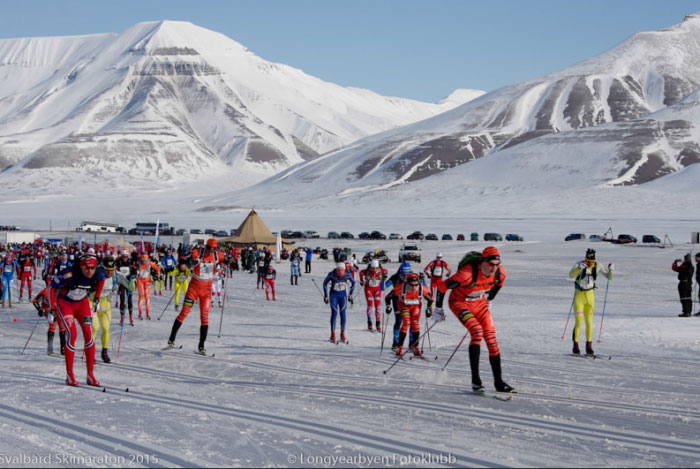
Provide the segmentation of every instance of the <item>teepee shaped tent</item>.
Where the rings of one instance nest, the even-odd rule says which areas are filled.
[[[277,239],[271,232],[259,216],[255,210],[251,210],[248,215],[238,228],[234,235],[219,240],[220,243],[225,243],[240,246],[252,246],[256,248],[266,246],[274,251],[276,245]]]

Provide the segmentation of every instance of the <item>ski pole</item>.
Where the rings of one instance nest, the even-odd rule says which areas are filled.
[[[218,338],[220,338],[221,334],[223,318],[224,308],[225,308],[226,292],[226,285],[224,282],[224,295],[221,310],[220,322],[219,329]]]
[[[383,323],[384,321],[382,332],[382,341],[380,351],[380,356],[382,355],[383,351],[384,344],[385,338],[387,331],[387,322],[386,318],[391,313],[386,313],[383,318]]]
[[[20,355],[23,355],[23,353],[25,350],[31,338],[36,327],[41,320],[42,318],[40,317],[36,322],[33,327],[27,340],[21,352],[20,351]]]
[[[389,370],[391,370],[403,357],[403,356],[410,350],[408,349],[402,353],[392,364],[389,368],[383,371],[384,374],[387,374]],[[430,331],[438,322],[434,322],[423,334],[424,335]],[[418,340],[420,340],[421,336]]]
[[[120,349],[122,341],[123,332],[124,328],[124,321],[125,319],[124,315],[120,315],[122,316],[121,325],[120,335],[119,340],[117,353],[115,362],[116,361],[118,361],[119,357]]]
[[[450,356],[445,364],[441,370],[442,371],[444,371],[456,353],[463,343],[469,333],[470,332],[467,332],[460,341],[455,349]]]
[[[596,343],[600,343],[601,341],[603,322],[605,312],[606,308],[607,299],[609,283],[610,280],[608,275],[604,300],[604,303],[601,318],[601,322],[599,332],[599,337]]]
[[[175,294],[173,294],[171,298],[162,312],[157,319],[159,321],[164,314],[167,310],[167,309],[171,303],[175,296]]]
[[[316,287],[320,294],[324,297],[325,297],[325,296],[320,288],[315,281],[315,279],[311,279],[311,280]]]
[[[584,274],[585,274],[585,269],[582,269],[580,274],[575,283],[575,289],[574,296],[573,296],[570,308],[565,325],[565,328],[563,334],[561,338],[563,340],[565,337],[566,331],[568,327],[568,324],[570,320],[571,313],[572,313],[575,300],[575,297],[578,290],[578,283],[582,279]]]

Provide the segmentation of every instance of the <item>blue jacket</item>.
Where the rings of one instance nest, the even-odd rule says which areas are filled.
[[[340,294],[347,294],[347,283],[350,282],[350,287],[349,294],[352,295],[354,291],[355,283],[350,273],[346,271],[344,277],[337,276],[336,270],[332,270],[326,277],[323,283],[323,288],[324,296],[328,296],[327,286],[330,282],[331,286],[331,293]]]

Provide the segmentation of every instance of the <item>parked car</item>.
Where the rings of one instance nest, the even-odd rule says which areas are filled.
[[[314,239],[316,238],[320,238],[320,236],[317,231],[312,230],[308,230],[303,233],[304,238]]]
[[[620,244],[637,243],[637,238],[631,235],[627,234],[620,234],[617,239],[617,243]]]
[[[405,243],[399,251],[399,257],[398,261],[401,262],[408,261],[420,263],[421,261],[421,250],[416,244],[412,243]]]
[[[661,242],[659,238],[654,235],[643,235],[642,240],[643,243],[659,243]]]
[[[509,233],[508,235],[507,233],[505,239],[508,241],[522,241],[524,240],[523,237],[517,234]]]
[[[465,239],[465,238],[464,234],[461,234],[461,233],[457,235],[456,240],[460,241],[464,241]]]
[[[116,229],[116,232],[119,233],[126,234],[127,232],[126,228],[122,226],[118,226]]]
[[[198,229],[191,229],[190,232],[192,234],[202,234],[202,230]]]
[[[359,240],[360,239],[370,239],[370,233],[366,232],[363,232],[358,235]]]
[[[433,233],[430,233],[425,236],[426,241],[427,240],[438,240],[438,239],[437,235]]]
[[[289,238],[297,239],[298,238],[304,238],[304,234],[300,231],[294,231],[290,233]]]
[[[385,264],[390,262],[389,258],[384,250],[374,250],[376,251],[371,251],[365,254],[362,259],[362,263],[369,264],[371,260],[377,259],[380,263]]]
[[[392,240],[402,240],[403,238],[404,237],[397,233],[392,233],[389,235],[389,239]]]
[[[294,231],[285,229],[286,230],[282,230],[281,233],[282,238],[290,238],[293,232]],[[234,231],[233,229],[232,231]]]
[[[406,237],[406,239],[411,240],[424,240],[425,238],[422,232],[420,231],[414,231],[414,232]]]
[[[224,230],[220,230],[215,233],[215,236],[220,237],[226,237],[230,235]]]
[[[495,233],[491,232],[489,233],[485,233],[483,237],[484,241],[503,241],[503,237],[499,233]]]
[[[332,232],[328,232],[327,237],[329,239],[339,239],[340,237],[340,236],[337,232],[331,231]]]
[[[176,235],[182,236],[183,235],[187,232],[186,231],[185,229],[179,229],[176,231]]]
[[[472,232],[470,236],[470,240],[473,241],[477,241],[479,240],[479,236],[477,232]]]
[[[565,241],[584,240],[586,240],[586,235],[582,233],[571,233],[565,237]]]
[[[370,239],[379,240],[385,240],[387,239],[386,235],[378,231],[372,231],[370,234]]]
[[[233,228],[229,230],[229,235],[233,236],[236,233],[237,229],[235,228]]]
[[[598,242],[602,241],[602,239],[600,235],[593,234],[589,236],[589,241],[594,242]]]
[[[340,234],[340,238],[343,239],[354,239],[354,235],[352,233],[348,232],[343,232]]]
[[[205,229],[204,233],[206,234],[213,235],[218,231],[214,229]]]
[[[441,240],[453,240],[453,237],[449,234],[443,234],[441,238]]]

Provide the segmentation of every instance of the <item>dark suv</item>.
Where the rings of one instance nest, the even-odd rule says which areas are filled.
[[[637,243],[637,238],[631,235],[627,234],[619,234],[618,237],[617,241],[619,244],[636,243]]]
[[[565,241],[582,240],[586,240],[586,235],[582,233],[574,233],[570,234],[565,237]]]
[[[485,233],[483,237],[484,241],[503,241],[503,240],[502,236],[498,233]]]
[[[340,234],[340,238],[343,239],[354,239],[354,235],[352,233],[348,232],[343,232]]]
[[[366,232],[363,232],[358,235],[359,240],[360,239],[370,239],[370,233]]]
[[[407,239],[410,240],[424,240],[425,238],[422,232],[420,231],[414,231],[413,233],[407,236]]]
[[[441,239],[444,240],[453,240],[453,237],[449,234],[443,234]]]
[[[661,242],[659,238],[654,235],[643,235],[642,242],[645,243],[659,243]]]
[[[370,234],[370,239],[379,240],[385,240],[387,239],[386,235],[378,231],[372,231]]]
[[[433,233],[430,233],[425,236],[426,241],[427,240],[438,240],[438,239],[437,235]]]

